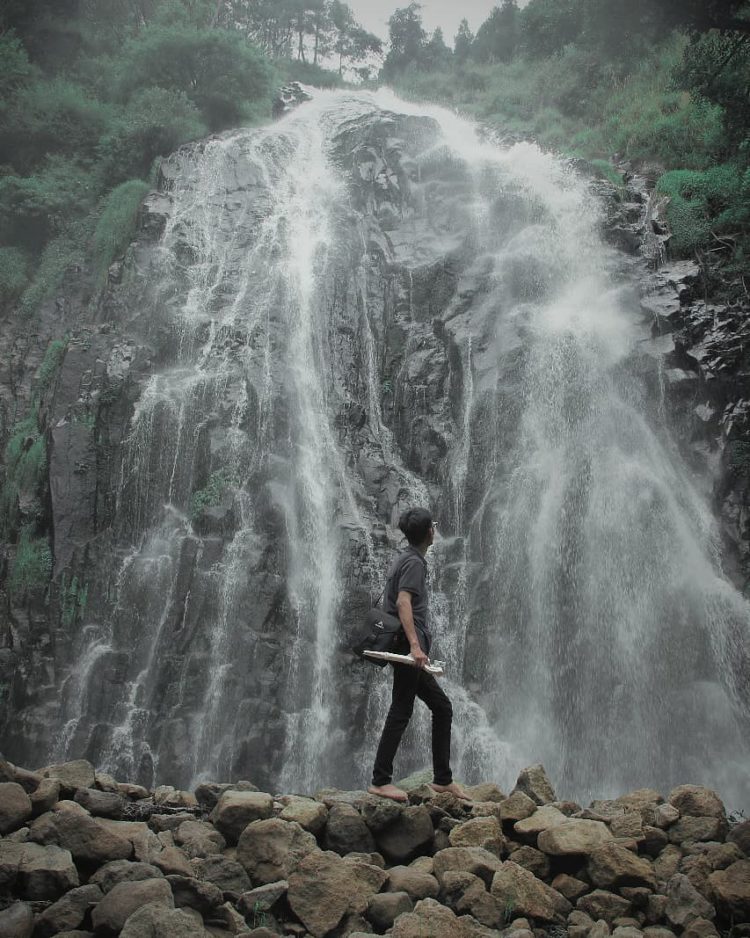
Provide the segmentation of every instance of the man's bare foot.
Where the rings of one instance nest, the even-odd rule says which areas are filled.
[[[369,785],[368,792],[377,795],[391,799],[400,802],[408,802],[408,796],[406,792],[392,784],[380,786]]]
[[[434,783],[429,783],[430,787],[438,793],[447,792],[451,793],[457,798],[469,801],[474,801],[464,790],[461,786],[454,782],[453,782],[448,785],[441,785]]]

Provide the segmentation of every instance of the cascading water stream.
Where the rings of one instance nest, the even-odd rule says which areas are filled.
[[[446,690],[454,704],[453,764],[455,777],[511,784],[521,765],[542,760],[562,793],[581,799],[636,787],[705,781],[738,799],[748,767],[747,714],[737,682],[750,629],[749,606],[722,574],[718,534],[705,495],[711,480],[694,480],[667,431],[663,401],[651,400],[633,359],[647,335],[622,275],[619,255],[600,238],[600,208],[580,177],[530,144],[505,149],[479,142],[473,127],[443,110],[406,104],[389,93],[323,93],[272,127],[239,131],[178,152],[164,168],[169,209],[163,232],[139,272],[147,282],[148,338],[163,351],[135,406],[122,455],[116,514],[118,559],[107,574],[107,615],[85,627],[63,696],[61,757],[87,754],[99,764],[148,783],[248,777],[276,791],[365,785],[391,690],[385,673],[354,664],[340,650],[399,542],[394,525],[402,508],[420,501],[434,508],[441,534],[430,559],[435,656],[447,659]],[[427,713],[416,711],[399,757],[405,772],[429,763]]]

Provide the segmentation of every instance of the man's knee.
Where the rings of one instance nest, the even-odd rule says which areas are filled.
[[[453,711],[452,705],[450,701],[447,697],[443,697],[436,700],[432,708],[433,715],[445,721],[449,721],[452,719]]]

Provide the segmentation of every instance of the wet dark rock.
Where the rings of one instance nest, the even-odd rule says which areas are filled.
[[[101,890],[97,885],[89,884],[70,891],[42,912],[36,921],[35,934],[39,938],[47,938],[58,933],[78,928],[84,922],[87,912],[101,900],[103,895]]]
[[[125,804],[124,798],[118,793],[108,792],[87,788],[79,788],[76,792],[74,800],[85,808],[91,815],[115,819],[120,819],[124,816]]]
[[[277,92],[274,100],[272,109],[274,117],[278,118],[289,112],[301,104],[312,99],[311,93],[305,90],[302,84],[296,81],[292,81],[280,88]]]
[[[21,785],[15,782],[0,783],[0,835],[5,835],[21,827],[32,815],[32,804],[30,798]]]

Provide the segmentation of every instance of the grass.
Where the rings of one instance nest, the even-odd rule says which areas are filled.
[[[29,593],[36,593],[46,589],[52,573],[52,553],[46,538],[34,536],[29,525],[22,529],[10,571],[8,583],[10,594],[15,601],[23,600]]]
[[[139,207],[149,190],[148,184],[140,180],[130,180],[119,185],[104,198],[103,208],[95,229],[93,239],[93,251],[95,274],[98,280],[102,281],[114,259],[124,253],[135,232]]]

